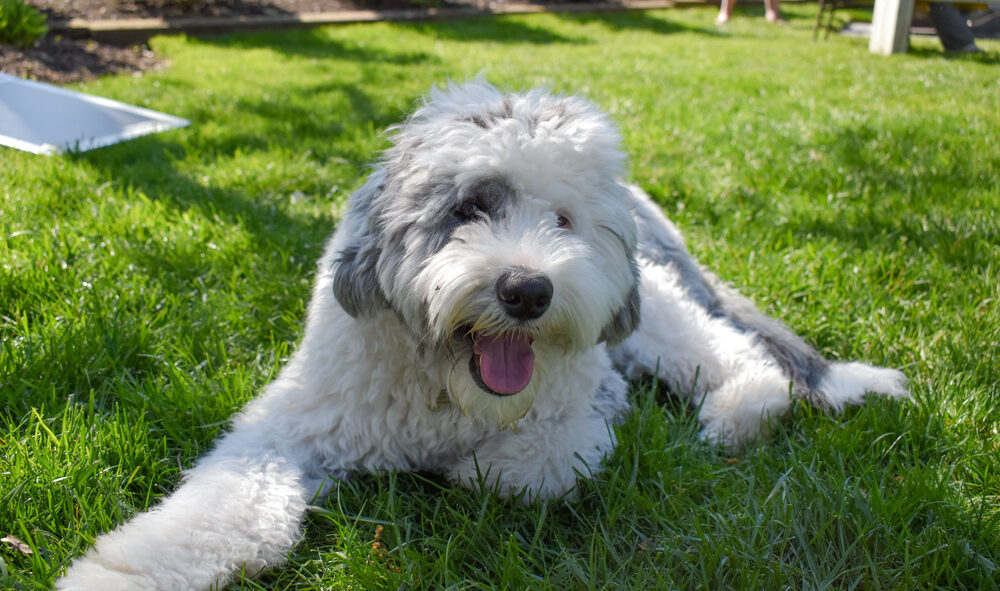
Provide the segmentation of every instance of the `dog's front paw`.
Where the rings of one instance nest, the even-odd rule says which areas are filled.
[[[552,498],[564,495],[575,486],[577,478],[576,472],[569,470],[554,470],[527,457],[516,460],[492,458],[488,460],[479,453],[462,459],[452,469],[449,476],[452,480],[480,493],[496,492],[501,498],[518,497],[526,503],[543,498]]]
[[[789,382],[777,367],[766,364],[750,367],[730,378],[719,387],[707,393],[700,404],[699,418],[703,425],[700,437],[704,441],[731,449],[755,439],[765,431],[770,420],[782,416],[791,406]]]
[[[579,478],[588,478],[601,469],[601,464],[606,455],[613,451],[615,442],[613,429],[603,416],[594,414],[522,425],[517,434],[506,430],[479,447],[475,452],[455,463],[449,471],[451,479],[473,489],[494,490],[505,497],[517,495],[524,491],[523,500],[527,503],[537,499],[561,497],[573,491]]]

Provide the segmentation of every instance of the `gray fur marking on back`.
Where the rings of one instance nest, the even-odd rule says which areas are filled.
[[[787,375],[791,376],[795,388],[792,392],[798,396],[806,396],[816,389],[828,370],[829,362],[817,351],[800,337],[780,322],[761,313],[751,301],[728,286],[712,274],[706,272],[704,276],[712,282],[719,306],[721,311],[734,326],[742,331],[755,333]]]
[[[713,316],[726,318],[734,327],[743,332],[754,333],[793,382],[796,396],[808,396],[819,384],[828,371],[829,363],[822,355],[800,337],[781,323],[760,313],[751,301],[726,285],[712,273],[700,267],[689,253],[678,230],[653,203],[633,194],[634,206],[633,210],[639,237],[638,255],[659,265],[673,265],[678,271],[682,284],[690,297]]]

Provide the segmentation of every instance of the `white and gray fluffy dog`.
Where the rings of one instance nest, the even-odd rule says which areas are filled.
[[[376,469],[435,471],[459,484],[486,482],[504,494],[527,490],[525,498],[556,497],[571,491],[578,479],[595,473],[616,444],[612,425],[628,411],[626,378],[655,375],[696,404],[706,440],[733,446],[756,436],[769,418],[783,414],[797,397],[834,411],[861,402],[867,392],[906,398],[905,378],[898,371],[830,361],[694,262],[677,230],[642,190],[627,183],[620,133],[599,110],[583,99],[537,91],[508,95],[478,80],[433,92],[408,120],[391,131],[392,143],[363,187],[355,195],[320,261],[303,342],[276,380],[235,418],[231,430],[159,506],[99,538],[94,549],[74,563],[56,587],[62,590],[206,590],[229,579],[237,571],[255,572],[282,562],[299,537],[303,513],[328,479]]]

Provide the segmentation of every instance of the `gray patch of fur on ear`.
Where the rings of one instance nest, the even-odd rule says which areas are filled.
[[[635,282],[623,305],[608,324],[602,329],[600,338],[610,346],[617,345],[623,341],[638,327],[640,320],[640,297],[638,287],[638,282]]]
[[[343,308],[352,316],[357,317],[368,315],[389,306],[379,284],[376,269],[378,250],[351,245],[342,250],[336,264],[333,286],[334,295]]]
[[[384,187],[384,173],[378,169],[351,199],[351,205],[342,222],[351,230],[351,237],[340,251],[334,264],[333,292],[339,303],[351,316],[358,317],[368,315],[390,306],[380,284],[377,269],[381,253],[379,226],[370,215],[374,201]]]

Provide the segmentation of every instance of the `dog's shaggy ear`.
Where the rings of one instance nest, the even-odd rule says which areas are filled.
[[[346,225],[344,229],[348,237],[338,253],[335,262],[333,287],[334,295],[346,312],[355,317],[367,315],[390,306],[378,278],[377,267],[381,252],[378,228],[378,222],[373,219],[372,210],[373,201],[383,188],[382,174],[377,172],[369,178],[368,182],[352,196],[350,206],[342,223]]]
[[[640,319],[640,299],[637,281],[633,285],[622,306],[612,318],[610,322],[602,329],[600,339],[610,346],[615,346],[623,341],[638,327]]]
[[[337,259],[333,285],[335,297],[344,309],[352,316],[357,317],[373,313],[377,310],[388,307],[388,303],[380,287],[376,272],[378,256],[376,250],[355,244],[344,248]]]
[[[618,309],[601,331],[600,340],[613,347],[623,341],[639,326],[641,300],[639,292],[640,273],[636,258],[638,243],[638,229],[635,224],[634,212],[635,206],[609,209],[605,222],[601,227],[610,236],[617,240],[606,248],[613,250],[612,244],[620,245],[622,258],[616,260],[611,254],[607,260],[609,268],[624,271],[614,283],[627,283],[628,291]],[[611,189],[610,201],[616,203],[624,202],[631,205],[634,200],[627,185],[616,183]]]

